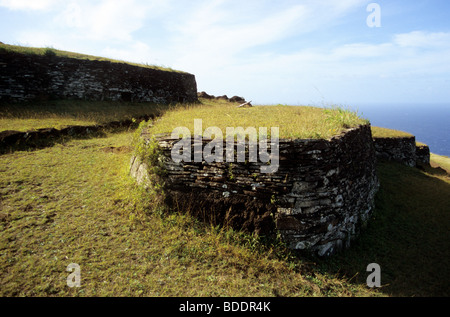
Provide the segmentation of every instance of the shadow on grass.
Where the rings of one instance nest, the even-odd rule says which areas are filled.
[[[353,244],[351,248],[329,259],[323,260],[317,260],[317,270],[350,278],[352,283],[365,284],[370,272],[366,272],[367,266],[371,263],[378,263],[381,267],[382,292],[390,296],[407,297],[415,296],[424,297],[446,297],[450,295],[450,178],[441,169],[428,167],[423,170],[406,167],[396,163],[380,162],[378,166],[378,171],[381,187],[376,199],[376,208],[373,217],[358,239]]]

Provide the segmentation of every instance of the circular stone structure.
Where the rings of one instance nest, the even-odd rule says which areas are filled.
[[[309,251],[320,256],[328,256],[349,245],[370,217],[374,207],[374,198],[379,186],[376,174],[376,158],[370,125],[362,125],[348,130],[329,139],[311,139],[277,140],[279,167],[272,173],[261,173],[262,167],[268,163],[235,163],[220,162],[208,163],[203,160],[199,162],[175,162],[171,156],[174,146],[181,140],[172,138],[168,135],[152,136],[144,129],[141,135],[145,143],[157,142],[160,150],[160,158],[165,170],[165,190],[168,204],[194,213],[204,219],[262,235],[278,233],[290,249]],[[148,178],[148,165],[137,156],[133,156],[130,166],[130,174],[141,183],[145,183]],[[202,149],[208,145],[208,140],[203,140]],[[195,152],[193,137],[192,152]],[[246,154],[250,150],[246,143]]]

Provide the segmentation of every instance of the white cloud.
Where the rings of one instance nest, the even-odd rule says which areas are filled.
[[[106,1],[99,1],[95,2],[89,1],[71,1],[66,8],[56,19],[56,23],[74,29],[84,37],[91,39],[98,39],[102,40],[115,39],[127,41],[131,39],[131,33],[142,27],[146,12],[146,8],[135,1],[129,1],[110,0]]]
[[[138,41],[131,43],[128,47],[124,48],[107,47],[102,50],[102,56],[109,57],[116,59],[138,63],[154,65],[159,66],[169,67],[172,65],[166,65],[167,61],[164,60],[164,55],[163,51],[153,49],[145,43]]]
[[[12,10],[41,10],[48,9],[58,2],[60,2],[56,0],[0,0],[0,6],[2,6]]]
[[[106,40],[129,41],[133,40],[133,32],[137,31],[143,27],[149,20],[162,15],[169,10],[171,2],[151,0],[147,1],[137,0],[99,0],[95,1],[85,0],[73,0],[65,4],[64,8],[54,19],[54,23],[68,32],[76,32],[79,39],[99,40],[108,41]]]
[[[428,50],[405,49],[405,42],[398,42],[399,35],[394,35],[390,41],[378,44],[366,43],[353,43],[336,46],[331,49],[326,45],[319,47],[309,47],[293,53],[278,54],[274,53],[255,55],[253,59],[243,64],[235,64],[220,70],[220,73],[206,72],[197,72],[201,87],[222,87],[231,93],[245,89],[242,95],[257,102],[270,103],[282,102],[295,103],[339,102],[353,102],[357,100],[375,100],[384,98],[388,95],[396,95],[399,101],[415,100],[415,98],[426,98],[425,83],[431,80],[437,83],[442,82],[450,72],[450,46],[442,47],[445,34],[434,36],[422,31],[427,41]],[[428,45],[431,38],[434,45]],[[421,46],[426,44],[423,40]]]
[[[395,35],[394,39],[394,43],[402,47],[418,47],[425,48],[446,47],[450,47],[450,33],[442,32],[432,33],[434,32],[417,31],[413,31],[413,32]]]
[[[392,43],[375,44],[359,43],[353,43],[351,44],[346,44],[338,47],[332,50],[332,54],[330,57],[334,60],[340,60],[360,58],[366,59],[371,58],[381,57],[381,58],[386,56],[392,52],[393,47]]]
[[[21,45],[35,47],[52,47],[62,49],[64,49],[55,45],[58,42],[58,38],[51,34],[37,30],[36,31],[30,30],[26,30],[28,31],[18,33],[17,39],[20,44]]]
[[[56,5],[54,0],[36,1],[16,1],[0,0],[0,5],[25,10],[27,4],[36,10],[52,8],[47,24],[37,25],[36,29],[17,31],[21,42],[35,46],[47,46],[130,61],[164,65],[196,74],[199,89],[214,94],[241,95],[256,102],[308,102],[312,96],[335,101],[340,96],[364,99],[364,94],[376,88],[396,91],[395,85],[404,85],[412,81],[418,86],[428,78],[447,78],[450,71],[450,33],[419,31],[389,35],[388,29],[372,30],[382,32],[383,37],[368,37],[365,43],[361,38],[362,30],[355,30],[358,41],[352,41],[353,30],[343,36],[334,28],[342,26],[339,30],[344,30],[356,20],[361,20],[361,29],[366,29],[367,5],[371,0],[323,0],[283,1],[275,2],[268,0],[202,0],[182,1],[132,0],[128,1],[110,0],[70,0]]]

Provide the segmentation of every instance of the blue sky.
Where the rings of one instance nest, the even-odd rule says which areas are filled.
[[[216,95],[240,95],[256,104],[336,104],[353,106],[364,103],[450,103],[450,0],[413,1],[399,0],[366,1],[362,0],[292,0],[278,1],[256,0],[160,0],[0,0],[0,41],[9,44],[54,48],[135,62],[166,66],[196,74],[198,89]],[[377,3],[381,11],[381,27],[368,27],[367,19],[371,13],[366,10],[370,3]]]

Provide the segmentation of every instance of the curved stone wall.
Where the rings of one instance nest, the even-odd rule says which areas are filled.
[[[366,125],[351,129],[329,140],[279,140],[279,169],[273,174],[261,174],[261,168],[264,163],[229,163],[185,162],[175,163],[170,156],[174,145],[181,139],[173,139],[166,135],[156,136],[166,171],[166,190],[168,201],[172,206],[178,206],[183,210],[195,210],[199,216],[240,229],[257,232],[261,234],[279,233],[290,248],[298,250],[306,250],[324,256],[332,254],[337,250],[350,245],[350,241],[357,235],[361,227],[369,218],[373,209],[375,195],[379,186],[375,170],[376,161],[370,126]],[[134,156],[131,163],[130,174],[141,182],[146,182],[147,165]],[[142,138],[149,140],[151,136],[144,131]],[[204,147],[209,141],[204,140]]]
[[[197,88],[195,76],[191,74],[159,70],[122,63],[79,59],[65,57],[28,54],[22,54],[14,52],[0,51],[0,102],[29,101],[43,99],[78,99],[98,101],[102,100],[163,103],[180,102],[197,102]]]

